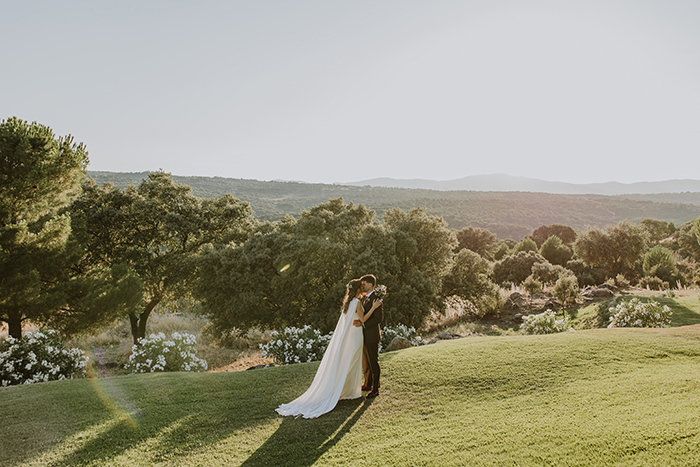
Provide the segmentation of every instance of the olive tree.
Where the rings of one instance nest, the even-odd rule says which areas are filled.
[[[490,280],[491,266],[487,261],[475,252],[464,248],[454,257],[454,261],[449,271],[445,276],[443,282],[443,295],[448,296],[456,295],[470,302],[475,306],[479,316],[483,316],[495,313],[503,305],[499,287]]]
[[[326,332],[332,330],[337,320],[347,281],[353,277],[350,266],[355,247],[367,226],[371,223],[374,213],[361,205],[345,204],[341,197],[302,212],[299,220],[289,217],[277,222],[263,224],[242,244],[221,245],[208,248],[199,258],[195,297],[201,301],[204,313],[210,318],[215,334],[224,335],[234,330],[246,330],[252,327],[277,328],[310,324]]]
[[[499,246],[498,236],[488,230],[469,226],[457,232],[458,251],[466,248],[489,260],[493,260],[494,255]]]
[[[617,275],[632,272],[635,263],[640,259],[646,248],[645,233],[641,227],[623,221],[617,224],[604,229],[592,228],[581,234],[577,239],[574,245],[574,250],[577,257],[584,261],[586,265],[602,268],[617,283]]]
[[[139,306],[125,311],[129,318],[134,343],[145,336],[147,320],[156,306],[165,301],[173,301],[190,294],[195,277],[196,259],[204,245],[245,241],[253,224],[252,211],[248,204],[227,194],[219,198],[203,199],[193,196],[189,186],[173,183],[171,175],[163,172],[153,172],[136,187],[130,186],[123,190],[108,184],[100,187],[91,180],[84,184],[82,194],[73,204],[73,211],[84,216],[87,230],[87,251],[84,263],[89,266],[102,265],[111,266],[119,264],[127,266],[139,279],[141,286]]]

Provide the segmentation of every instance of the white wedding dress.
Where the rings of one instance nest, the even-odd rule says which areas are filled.
[[[340,399],[353,399],[361,397],[363,333],[362,328],[353,326],[353,320],[359,319],[355,311],[359,300],[354,298],[349,305],[347,313],[342,313],[311,385],[303,395],[289,403],[280,405],[276,410],[282,416],[302,416],[306,418],[315,418],[332,410]]]

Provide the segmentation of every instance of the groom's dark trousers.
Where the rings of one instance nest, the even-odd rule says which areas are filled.
[[[378,358],[378,348],[380,340],[380,325],[383,319],[383,305],[380,305],[364,324],[363,331],[364,344],[369,362],[369,377],[365,385],[370,387],[372,391],[378,391],[380,384],[380,368]],[[366,310],[370,310],[376,297],[372,293],[362,308]]]

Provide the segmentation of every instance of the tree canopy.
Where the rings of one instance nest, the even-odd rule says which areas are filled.
[[[137,187],[131,186],[123,190],[108,184],[101,187],[89,179],[83,186],[83,192],[73,205],[73,212],[84,216],[87,229],[87,251],[84,263],[86,268],[102,265],[111,266],[124,263],[139,279],[142,287],[139,307],[127,311],[134,341],[145,336],[147,319],[157,304],[164,301],[177,299],[189,295],[195,271],[195,259],[205,244],[241,242],[247,238],[253,222],[251,209],[247,204],[228,195],[213,199],[203,199],[193,196],[188,186],[173,183],[171,175],[163,172],[154,172]]]
[[[642,228],[623,221],[614,226],[610,226],[605,229],[591,228],[579,236],[574,245],[575,254],[588,265],[602,268],[617,284],[617,276],[631,273],[635,264],[641,257],[646,247],[645,234]]]
[[[87,152],[83,144],[75,144],[71,135],[57,138],[51,129],[41,124],[29,123],[14,117],[0,122],[0,320],[8,324],[10,336],[21,338],[23,320],[46,321],[56,310],[65,305],[66,299],[64,291],[57,287],[64,272],[66,246],[71,231],[70,218],[65,209],[79,190],[80,181],[84,178],[88,161]]]
[[[263,225],[243,244],[211,247],[200,258],[195,296],[199,299],[216,332],[221,335],[255,326],[266,328],[311,325],[326,332],[332,330],[337,320],[346,283],[351,279],[370,273],[375,275],[380,283],[387,286],[389,293],[384,302],[384,323],[420,326],[432,308],[440,305],[439,297],[441,282],[455,246],[454,233],[446,228],[443,220],[426,215],[424,211],[416,210],[407,213],[397,209],[386,212],[381,223],[374,220],[374,212],[361,205],[345,204],[341,198],[322,204],[302,213],[299,220],[291,218]]]

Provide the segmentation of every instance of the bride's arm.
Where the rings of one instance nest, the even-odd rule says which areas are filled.
[[[370,310],[366,315],[362,316],[360,316],[360,319],[363,323],[367,321],[374,311],[382,304],[382,300],[380,299],[374,301],[372,306]],[[358,308],[362,308],[361,306]],[[358,315],[359,317],[359,312]]]
[[[356,311],[356,312],[360,321],[363,322],[364,322],[364,316],[365,316],[363,307],[360,300],[359,299],[357,304]]]

